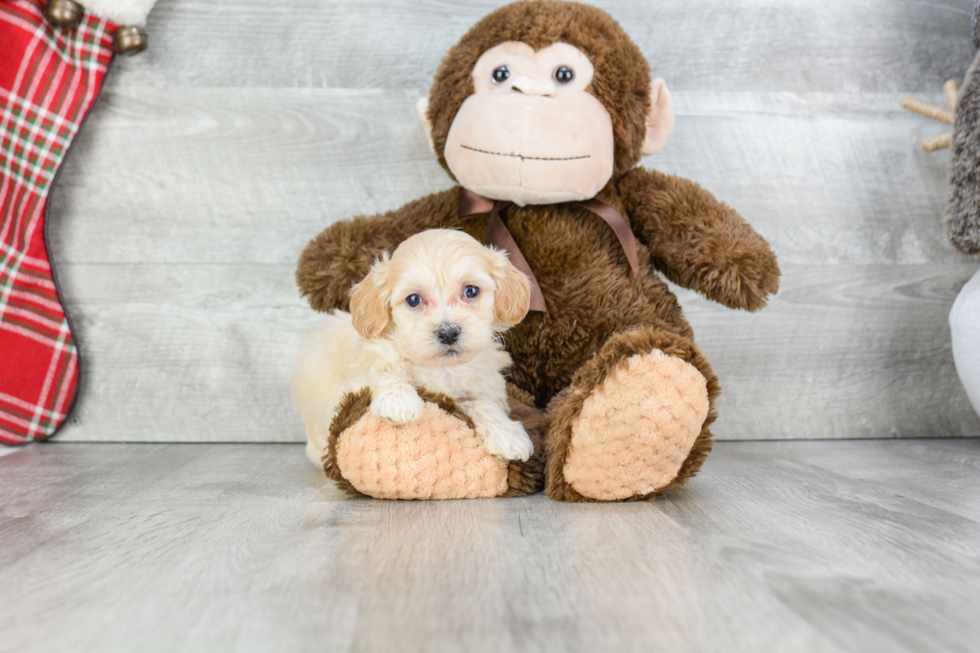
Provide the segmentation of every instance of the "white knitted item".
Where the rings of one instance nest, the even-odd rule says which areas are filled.
[[[952,351],[957,371],[975,411],[980,415],[980,271],[962,288],[954,303],[949,316],[952,341]]]
[[[121,26],[145,26],[147,17],[157,0],[76,0],[88,11],[98,16],[109,20]]]

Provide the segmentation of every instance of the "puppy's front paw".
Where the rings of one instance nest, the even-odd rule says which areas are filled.
[[[492,455],[508,460],[516,460],[527,461],[533,453],[533,444],[520,422],[507,420],[501,424],[485,425],[481,432],[484,440],[485,449]]]
[[[371,404],[371,412],[375,417],[395,426],[416,422],[421,418],[424,408],[424,402],[415,391],[392,391],[375,397]]]

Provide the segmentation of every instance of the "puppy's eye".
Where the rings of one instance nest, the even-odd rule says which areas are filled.
[[[506,66],[500,66],[493,71],[492,76],[492,80],[494,84],[501,84],[505,82],[510,76],[510,69]]]
[[[406,303],[409,307],[414,308],[418,307],[422,302],[422,297],[418,294],[410,294],[406,299]]]
[[[464,292],[464,296],[468,299],[475,299],[479,297],[481,293],[481,289],[473,285],[465,286]]]
[[[555,71],[553,75],[555,82],[562,85],[570,83],[574,78],[574,74],[573,70],[566,66],[560,66]]]

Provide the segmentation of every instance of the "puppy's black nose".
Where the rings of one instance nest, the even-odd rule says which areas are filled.
[[[457,324],[441,324],[436,330],[436,336],[440,342],[446,345],[453,345],[458,339],[461,329]]]

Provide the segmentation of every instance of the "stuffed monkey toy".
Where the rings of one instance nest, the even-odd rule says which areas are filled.
[[[480,453],[471,421],[450,400],[419,389],[428,407],[418,424],[396,427],[380,423],[368,412],[369,391],[349,395],[336,414],[321,460],[326,474],[351,493],[394,498],[436,498],[521,495],[544,488],[550,498],[566,501],[616,501],[652,498],[695,475],[709,452],[718,382],[676,300],[660,276],[732,308],[756,311],[778,287],[779,269],[771,247],[738,214],[692,181],[637,167],[642,156],[661,150],[675,125],[672,101],[662,79],[651,80],[648,63],[617,22],[600,9],[572,2],[541,0],[509,4],[480,20],[445,56],[428,97],[417,105],[438,161],[458,185],[379,216],[360,216],[332,224],[307,245],[299,261],[296,281],[315,311],[350,310],[349,289],[368,274],[372,262],[411,235],[430,228],[455,228],[503,249],[532,280],[532,313],[503,336],[514,363],[509,375],[511,416],[523,422],[536,446],[530,461],[502,461]],[[387,296],[390,305],[407,299]]]

